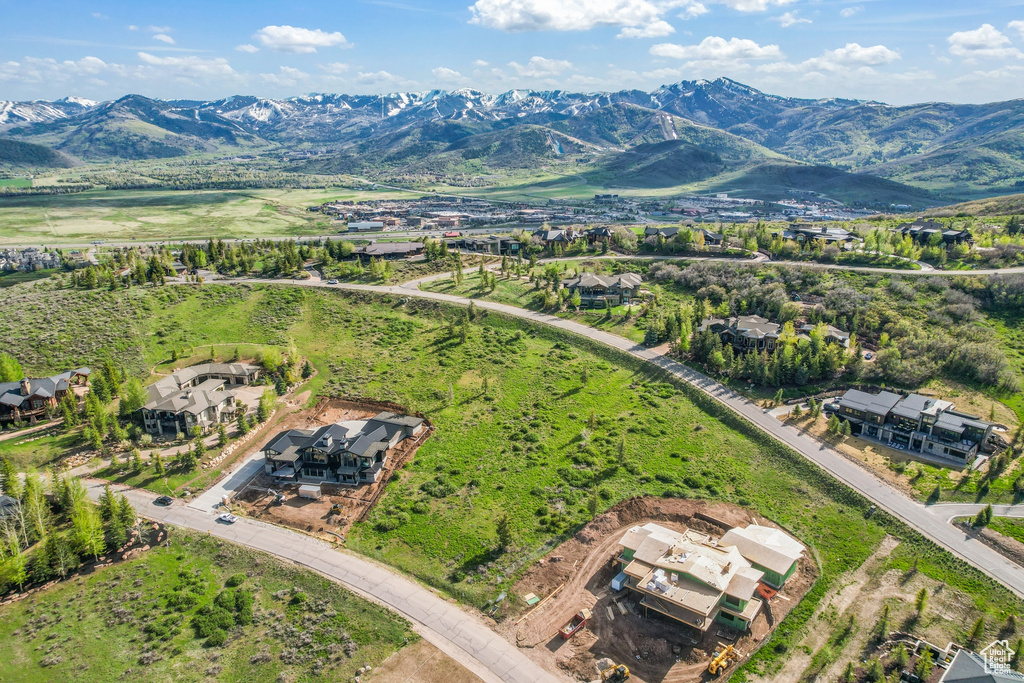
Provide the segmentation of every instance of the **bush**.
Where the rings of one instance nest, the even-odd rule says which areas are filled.
[[[244,573],[236,573],[228,578],[225,584],[228,587],[236,587],[242,585],[245,581],[247,577]]]
[[[216,629],[208,636],[204,644],[204,647],[218,647],[223,645],[227,638],[227,634],[224,630]]]
[[[218,606],[205,606],[196,612],[192,619],[192,625],[197,638],[210,638],[217,632],[232,628],[235,624],[234,616],[226,610]]]

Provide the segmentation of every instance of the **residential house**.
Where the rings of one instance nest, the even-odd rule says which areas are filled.
[[[627,273],[616,275],[598,275],[590,273],[582,273],[575,277],[561,281],[562,286],[568,288],[571,294],[579,293],[581,298],[581,307],[604,307],[608,301],[614,306],[619,305],[629,305],[639,297],[642,279],[638,273]]]
[[[707,534],[690,529],[681,533],[651,523],[628,530],[619,542],[621,549],[616,559],[623,571],[616,580],[640,597],[639,604],[646,610],[652,610],[704,633],[716,623],[745,632],[763,606],[763,601],[757,596],[758,584],[765,575],[742,556],[738,548],[713,541]]]
[[[55,409],[62,398],[76,384],[87,385],[91,370],[84,367],[45,378],[24,378],[17,382],[0,383],[0,422],[34,420],[44,416],[48,409]]]
[[[461,249],[474,253],[486,253],[504,256],[518,256],[521,245],[514,237],[492,235],[481,237],[466,237],[449,243],[449,248]]]
[[[542,241],[547,246],[558,244],[565,246],[570,244],[575,241],[578,237],[577,233],[570,229],[540,229],[533,232],[532,235]]]
[[[717,233],[704,229],[698,230],[701,232],[704,238],[704,242],[705,246],[721,246],[724,242],[725,238],[724,234]]]
[[[836,401],[836,414],[842,419],[850,422],[852,434],[872,439],[903,449],[948,461],[958,466],[968,466],[987,444],[995,425],[972,415],[956,411],[954,405],[948,401],[912,394],[905,397],[886,391],[873,394],[857,390],[849,390]]]
[[[779,529],[752,524],[746,527],[737,527],[729,530],[719,541],[719,545],[736,547],[744,558],[751,562],[752,566],[763,573],[762,582],[776,590],[781,589],[796,571],[798,562],[806,549],[803,545]]]
[[[610,227],[606,226],[588,228],[585,232],[585,236],[589,244],[592,244],[596,242],[607,242],[613,238],[614,232]]]
[[[963,243],[973,244],[973,236],[969,229],[965,228],[958,230],[947,229],[940,221],[918,219],[911,223],[902,223],[893,230],[905,236],[909,236],[916,242],[922,244],[929,244],[935,235],[941,235],[943,245],[950,246]]]
[[[827,344],[837,344],[845,348],[849,348],[850,340],[850,334],[831,325],[826,325],[823,341]],[[805,323],[797,328],[797,331],[808,336],[817,326],[809,323]]]
[[[707,318],[698,327],[698,333],[709,329],[720,337],[723,344],[728,344],[740,351],[773,351],[780,336],[781,326],[757,315],[731,317],[726,319],[720,318]]]
[[[378,242],[368,245],[355,247],[348,259],[358,259],[366,263],[373,258],[389,260],[398,260],[422,254],[425,246],[422,242]]]
[[[827,244],[848,244],[861,239],[843,228],[822,226],[816,227],[810,224],[792,224],[789,228],[772,233],[772,237],[780,237],[785,240],[795,241],[801,244],[822,240]]]
[[[722,343],[730,345],[738,352],[755,351],[774,351],[778,345],[782,330],[782,326],[757,315],[722,318],[708,317],[698,327],[698,333],[709,329],[720,337]],[[826,326],[825,342],[838,344],[846,349],[849,345],[850,334],[831,326]],[[817,326],[809,324],[804,324],[796,329],[796,339],[810,339],[809,334]]]
[[[1013,671],[1010,660],[1014,654],[1006,640],[994,642],[979,654],[963,649],[957,651],[952,661],[939,678],[937,683],[1024,683],[1024,675]],[[994,656],[989,648],[1001,647],[1005,651]]]
[[[406,438],[416,438],[428,427],[422,418],[382,411],[371,419],[346,421],[307,430],[295,429],[279,432],[263,448],[265,472],[279,481],[310,483],[333,483],[354,486],[378,481],[395,446]]]
[[[679,232],[681,228],[675,227],[646,227],[644,231],[644,238],[655,237],[659,236],[665,238],[666,240],[674,238]]]
[[[259,379],[261,367],[242,363],[207,363],[186,368],[161,379],[147,387],[148,400],[140,410],[145,430],[150,434],[161,435],[187,434],[196,424],[204,430],[217,424],[233,420],[237,406],[235,392],[227,388],[231,386],[249,385]]]

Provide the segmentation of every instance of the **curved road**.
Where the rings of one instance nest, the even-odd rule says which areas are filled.
[[[758,428],[789,446],[888,512],[964,561],[968,562],[1004,585],[1020,597],[1024,597],[1024,569],[982,543],[947,523],[940,513],[933,513],[929,508],[894,489],[868,470],[853,462],[837,451],[769,415],[759,406],[714,380],[666,356],[619,336],[551,315],[484,300],[475,300],[417,289],[419,283],[427,278],[397,286],[379,286],[344,283],[327,287],[424,298],[466,306],[472,301],[477,307],[568,331],[625,352],[671,374],[695,387],[744,418]],[[320,281],[301,281],[307,286],[323,286]],[[980,506],[962,506],[976,511]]]
[[[217,522],[215,515],[176,503],[166,508],[154,505],[157,494],[112,484],[112,490],[123,492],[140,515],[167,524],[185,527],[271,554],[311,569],[341,584],[354,592],[403,616],[422,637],[487,683],[556,683],[569,680],[546,671],[475,616],[389,568],[295,531],[241,517],[233,524]],[[90,496],[97,500],[108,481],[85,480]]]

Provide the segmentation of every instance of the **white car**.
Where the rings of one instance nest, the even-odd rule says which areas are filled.
[[[236,522],[238,518],[234,515],[230,513],[223,513],[217,517],[217,520],[228,524],[232,524]]]
[[[338,284],[338,280],[334,279],[330,279],[332,280],[328,280],[327,283],[329,285],[334,285]]]

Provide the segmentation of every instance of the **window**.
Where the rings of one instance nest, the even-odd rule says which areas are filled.
[[[304,475],[308,477],[313,477],[326,478],[326,469],[322,468],[312,467],[304,467],[303,470]]]
[[[734,596],[726,595],[725,598],[725,603],[731,606],[738,607],[740,604],[740,600]]]

